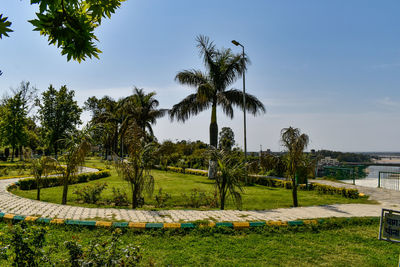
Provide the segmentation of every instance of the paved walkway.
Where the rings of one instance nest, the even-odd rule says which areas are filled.
[[[369,195],[371,199],[379,201],[380,205],[358,204],[343,204],[279,209],[260,211],[217,210],[207,211],[180,210],[145,211],[139,210],[121,209],[87,208],[43,202],[20,197],[10,193],[6,189],[8,185],[20,179],[9,179],[7,180],[0,180],[0,212],[9,213],[19,215],[82,220],[88,220],[92,219],[101,220],[119,220],[137,222],[184,222],[200,220],[219,221],[257,221],[278,220],[287,221],[299,219],[304,219],[334,217],[348,217],[379,216],[382,208],[387,208],[400,209],[400,192],[383,189],[363,187],[344,184],[340,184],[328,181],[316,181],[316,182],[351,188],[356,188],[361,192]],[[94,169],[85,169],[85,171],[94,171]]]

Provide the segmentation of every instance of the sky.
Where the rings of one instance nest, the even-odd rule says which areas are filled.
[[[42,92],[51,84],[57,88],[64,85],[75,91],[76,99],[81,106],[90,95],[100,97],[107,95],[117,99],[131,94],[134,86],[142,88],[147,92],[155,91],[161,108],[170,108],[189,94],[194,93],[194,89],[179,85],[173,78],[179,71],[192,68],[204,70],[196,45],[195,37],[201,34],[208,36],[213,40],[218,48],[229,48],[240,54],[241,49],[231,44],[231,40],[235,39],[244,45],[251,62],[246,73],[246,91],[258,97],[266,107],[267,113],[254,117],[247,114],[247,144],[249,152],[270,149],[277,152],[283,149],[279,141],[281,129],[290,126],[299,128],[310,137],[309,149],[325,149],[343,151],[400,151],[400,19],[398,15],[400,0],[377,1],[351,0],[323,1],[317,0],[289,1],[254,0],[250,1],[228,0],[205,0],[199,1],[177,0],[127,0],[109,20],[105,20],[95,32],[99,40],[97,46],[103,52],[98,59],[87,60],[81,63],[67,60],[54,45],[48,45],[47,38],[39,35],[27,21],[34,18],[38,9],[37,5],[29,5],[30,1],[3,0],[0,10],[12,23],[13,31],[8,38],[0,39],[0,70],[4,71],[0,79],[0,96],[18,87],[21,81],[28,81]],[[208,143],[211,111],[207,110],[184,123],[172,122],[166,117],[158,120],[153,129],[158,140],[201,140]],[[237,145],[243,148],[243,112],[237,109],[233,120],[226,117],[219,108],[218,113],[218,128],[229,127],[233,129]],[[238,79],[230,88],[242,89],[242,80]],[[87,112],[82,117],[85,122],[91,118]]]

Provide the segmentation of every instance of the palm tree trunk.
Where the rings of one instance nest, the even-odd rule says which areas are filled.
[[[40,200],[40,186],[38,182],[37,187],[37,200]]]
[[[212,107],[211,120],[210,127],[209,132],[210,130],[210,146],[215,148],[216,150],[218,143],[218,129],[216,113],[216,103],[214,103]],[[210,159],[209,163],[208,176],[209,179],[215,179],[215,178],[217,174],[217,164],[215,160],[216,159]]]
[[[15,150],[15,146],[12,146],[12,155],[11,162],[15,161],[14,160]]]
[[[297,191],[297,187],[296,178],[295,175],[292,179],[292,189],[293,205],[294,207],[298,207]]]
[[[217,148],[218,142],[218,129],[216,111],[217,107],[216,106],[216,102],[212,107],[211,119],[210,128],[210,145],[214,147],[215,148]]]
[[[136,196],[137,193],[136,190],[137,192],[136,188],[132,182],[130,182],[131,189],[132,195],[132,209],[136,209],[136,208],[138,205],[137,197]]]
[[[64,176],[63,187],[62,202],[61,204],[64,205],[66,205],[67,201],[68,187],[68,178],[69,178],[67,175],[65,178]]]

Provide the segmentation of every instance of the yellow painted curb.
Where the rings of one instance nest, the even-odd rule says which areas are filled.
[[[303,220],[303,223],[306,224],[314,224],[314,225],[318,224],[318,221],[316,220]]]
[[[32,216],[28,216],[26,217],[25,217],[24,221],[31,221],[32,222],[37,220],[38,218],[39,217]]]
[[[3,217],[3,219],[10,220],[12,220],[13,219],[15,215],[13,214],[5,214]]]
[[[96,221],[96,225],[95,226],[107,227],[111,227],[112,226],[112,222],[106,221]]]
[[[129,222],[128,226],[131,228],[138,228],[142,229],[146,228],[146,223],[141,223]]]
[[[277,221],[268,221],[265,223],[269,226],[287,226],[288,224],[287,222]]]
[[[248,228],[250,227],[250,223],[248,222],[233,222],[233,226],[235,229],[239,229]]]
[[[181,224],[179,223],[164,223],[163,228],[180,228],[181,226]]]
[[[64,219],[54,219],[49,222],[52,224],[64,224]]]

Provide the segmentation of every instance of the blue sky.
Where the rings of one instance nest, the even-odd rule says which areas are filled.
[[[193,91],[176,83],[174,77],[178,71],[190,68],[203,68],[196,46],[195,37],[200,34],[208,35],[218,46],[241,51],[230,43],[233,38],[244,44],[251,61],[246,78],[246,87],[248,92],[257,96],[266,105],[267,114],[256,117],[248,116],[248,150],[259,150],[261,144],[264,149],[280,150],[279,135],[281,129],[290,126],[297,127],[310,136],[310,148],[349,151],[400,151],[400,91],[400,20],[398,16],[400,1],[358,1],[352,0],[322,1],[316,0],[292,1],[286,0],[278,1],[256,0],[249,1],[225,0],[212,1],[164,0],[127,0],[110,20],[105,20],[96,33],[100,41],[97,46],[103,51],[99,58],[81,63],[66,60],[55,46],[48,46],[46,38],[33,31],[27,19],[33,19],[37,6],[31,6],[28,1],[3,0],[0,11],[12,21],[14,32],[7,38],[0,39],[0,68],[4,73],[0,78],[0,93],[7,92],[10,87],[17,87],[22,80],[29,81],[43,92],[51,83],[57,88],[65,84],[76,92],[76,98],[81,105],[91,95],[101,96],[107,95],[117,98],[130,94],[133,86],[156,92],[162,108],[169,108]],[[184,123],[171,123],[168,118],[161,119],[154,128],[155,134],[160,141],[167,139],[187,139],[208,141],[210,111],[206,111]],[[233,128],[238,146],[243,146],[242,111],[236,110],[234,121],[230,120],[219,112],[218,123],[220,128],[227,126]],[[232,87],[242,89],[242,81],[238,80]],[[90,117],[84,114],[85,121]]]

